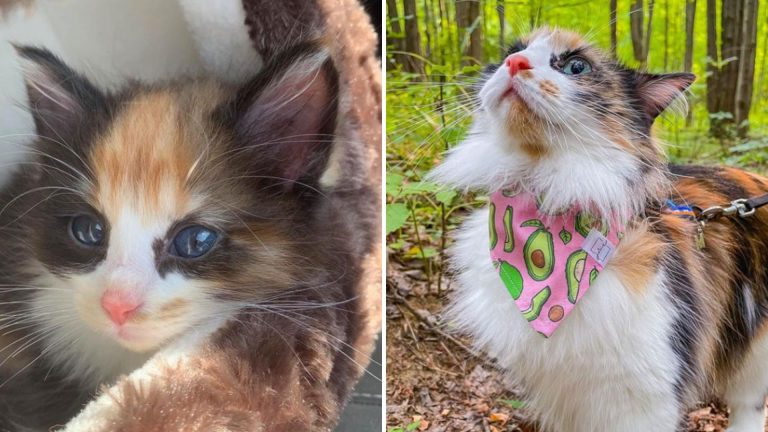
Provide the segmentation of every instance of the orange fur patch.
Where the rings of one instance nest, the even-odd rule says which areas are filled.
[[[615,255],[610,264],[611,269],[616,270],[624,285],[628,287],[634,294],[644,294],[647,287],[657,268],[656,264],[657,258],[664,247],[663,239],[659,235],[649,232],[647,223],[642,223],[637,227],[628,231],[618,247]]]
[[[548,150],[544,143],[544,139],[541,133],[543,126],[538,118],[523,101],[515,99],[512,103],[508,112],[507,125],[509,133],[518,140],[523,151],[529,156],[534,159],[539,159],[543,157],[547,154]]]
[[[186,186],[187,175],[196,157],[187,144],[183,127],[184,122],[179,121],[180,112],[179,107],[171,92],[166,90],[140,96],[131,102],[118,117],[100,144],[96,145],[91,157],[96,179],[95,200],[110,221],[117,221],[124,206],[132,206],[144,221],[158,217],[167,218],[181,217],[189,211],[190,196]]]
[[[559,96],[559,87],[553,82],[549,80],[545,80],[539,83],[539,87],[542,92],[546,95],[553,97]]]
[[[157,319],[171,319],[177,317],[182,314],[184,310],[188,304],[188,301],[181,298],[177,298],[164,304],[159,310],[157,314]]]
[[[556,51],[561,52],[578,49],[587,45],[583,38],[580,34],[573,32],[556,28],[552,29],[546,26],[538,29],[529,34],[523,41],[526,45],[537,39],[537,38],[549,36],[551,39],[551,44]]]

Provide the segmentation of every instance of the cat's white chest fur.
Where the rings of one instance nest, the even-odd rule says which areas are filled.
[[[488,353],[509,376],[511,380],[524,387],[529,405],[537,414],[542,425],[553,431],[588,432],[675,430],[676,424],[644,424],[648,412],[659,412],[653,419],[676,419],[679,408],[673,388],[680,366],[668,341],[672,329],[673,309],[660,284],[662,276],[656,276],[650,286],[642,293],[631,292],[621,284],[609,264],[589,291],[549,340],[534,331],[523,317],[493,267],[489,254],[489,241],[487,227],[487,208],[474,213],[461,227],[452,254],[458,284],[446,316],[450,322],[471,335],[477,347]]]

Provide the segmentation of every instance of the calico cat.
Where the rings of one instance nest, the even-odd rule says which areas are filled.
[[[32,158],[23,164],[3,192],[0,204],[0,229],[7,238],[0,263],[0,431],[40,431],[66,424],[66,431],[273,431],[330,430],[365,364],[372,337],[366,300],[377,286],[363,284],[363,261],[377,237],[377,194],[358,181],[362,175],[349,170],[364,161],[360,148],[350,154],[337,145],[334,135],[339,120],[339,77],[328,50],[319,42],[303,42],[280,53],[243,87],[231,87],[210,79],[182,80],[162,86],[134,83],[115,93],[102,91],[45,49],[18,46],[38,137],[31,149]]]
[[[654,75],[625,68],[573,32],[543,28],[513,44],[504,62],[489,68],[479,93],[481,105],[468,135],[432,173],[432,178],[448,186],[490,192],[492,207],[475,211],[461,226],[451,253],[457,286],[445,316],[474,338],[477,347],[487,352],[527,396],[528,406],[545,432],[674,431],[682,426],[687,407],[710,397],[721,397],[730,406],[730,431],[763,432],[768,375],[768,211],[759,208],[750,218],[721,218],[704,226],[704,245],[698,244],[694,206],[705,208],[768,193],[768,179],[733,168],[668,165],[650,129],[656,117],[696,79],[689,73]],[[599,263],[611,254],[585,246],[595,240],[616,248],[605,266]],[[581,256],[574,262],[563,250],[570,242]],[[509,264],[503,259],[517,253],[521,262]]]

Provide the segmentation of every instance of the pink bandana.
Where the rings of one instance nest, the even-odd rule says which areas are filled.
[[[624,233],[610,228],[610,224],[576,208],[553,214],[543,214],[539,211],[536,197],[528,192],[509,196],[503,190],[491,194],[489,212],[491,258],[502,280],[518,307],[534,329],[547,337],[551,335],[584,295],[610,258]]]

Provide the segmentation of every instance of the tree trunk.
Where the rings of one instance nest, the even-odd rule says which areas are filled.
[[[420,37],[417,13],[415,0],[403,0],[405,24],[405,51],[421,56],[422,52],[420,46]],[[412,56],[408,56],[404,64],[404,69],[409,72],[418,73],[423,73],[423,66],[421,61],[418,57]]]
[[[716,15],[715,8],[716,0],[708,0],[708,54],[715,59],[716,64],[709,67],[711,73],[707,80],[708,92],[707,105],[710,116],[710,134],[721,139],[732,139],[734,130],[740,137],[745,137],[748,131],[748,122],[751,105],[754,76],[757,30],[757,0],[730,0],[722,2],[721,16],[720,57],[717,57]]]
[[[401,52],[405,51],[405,40],[402,31],[402,27],[401,18],[398,11],[396,0],[387,0],[387,15],[390,26],[391,32],[387,31],[387,43],[396,51],[393,55],[395,63],[406,67],[407,57]]]
[[[730,0],[722,2],[721,31],[721,62],[728,62],[722,66],[719,81],[718,89],[721,94],[719,111],[735,114],[735,98],[737,82],[739,73],[740,55],[741,44],[739,42],[740,34],[742,30],[741,19],[742,14],[740,12],[744,0]],[[725,123],[733,123],[733,119],[726,119]]]
[[[664,58],[663,62],[664,66],[664,70],[668,70],[669,45],[669,20],[670,22],[669,13],[669,0],[664,0],[665,15],[664,18]]]
[[[470,15],[474,28],[470,36],[470,41],[469,54],[478,64],[482,64],[484,60],[482,34],[482,26],[478,25],[477,19],[480,19],[481,7],[481,0],[477,0],[470,2]]]
[[[643,44],[643,0],[635,0],[630,7],[630,28],[633,47],[633,52],[635,60],[642,63],[644,51]]]
[[[742,0],[741,16],[740,51],[738,66],[738,73],[734,105],[735,109],[734,116],[734,120],[740,137],[746,137],[749,128],[748,124],[749,114],[751,108],[757,40],[757,26],[758,0]]]
[[[460,32],[462,44],[466,44],[463,54],[462,64],[469,64],[473,63],[481,64],[483,60],[482,29],[478,22],[480,15],[480,0],[464,0],[455,3],[456,11],[456,22]]]
[[[684,70],[687,72],[692,72],[694,38],[695,19],[696,5],[696,0],[686,0],[686,14],[685,18],[686,20],[685,29],[686,35],[684,61]]]
[[[617,0],[610,0],[610,51],[614,59],[618,57],[617,54]]]
[[[685,44],[684,65],[684,69],[687,73],[692,71],[695,21],[696,0],[686,0],[686,11],[685,20],[686,18],[685,31],[686,37]],[[689,106],[686,118],[686,125],[690,126],[692,122],[692,115],[693,111],[691,106]]]
[[[504,0],[497,0],[497,13],[499,21],[499,40],[500,58],[503,58],[507,50],[505,40],[505,26],[506,22],[505,17],[505,7]]]
[[[762,44],[763,48],[761,58],[760,75],[758,79],[757,78],[758,87],[755,93],[758,98],[762,97],[764,90],[764,83],[766,79],[766,66],[768,59],[768,32],[764,32],[764,36]]]
[[[721,99],[720,82],[721,71],[718,65],[720,58],[718,51],[717,16],[717,0],[707,0],[707,55],[708,59],[707,68],[707,110],[710,116],[710,135],[717,137],[722,137],[723,133],[720,120],[711,116],[714,114],[720,112]]]
[[[654,0],[649,0],[649,8],[648,6],[649,15],[647,25],[644,36],[643,47],[643,56],[641,62],[641,67],[645,67],[647,64],[650,46],[652,26],[652,22],[654,9]]]
[[[423,0],[423,10],[424,12],[423,29],[425,40],[425,44],[423,48],[424,49],[425,57],[432,60],[432,52],[433,54],[432,45],[432,37],[433,33],[431,28],[435,21],[432,17],[431,10],[428,4],[427,5],[427,0]]]

